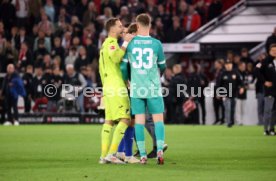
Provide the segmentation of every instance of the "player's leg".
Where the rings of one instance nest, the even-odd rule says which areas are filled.
[[[129,119],[123,119],[125,118],[121,119],[117,126],[116,127],[114,131],[113,137],[112,140],[108,154],[112,154],[112,155],[116,154],[117,151],[120,143],[122,139],[129,124]]]
[[[131,98],[131,108],[132,112],[135,116],[135,134],[137,146],[140,154],[142,164],[146,164],[147,160],[147,156],[145,146],[145,137],[144,133],[145,123],[145,109],[146,105],[145,103],[145,99],[133,98]]]
[[[110,99],[109,99],[106,97],[103,98],[103,99],[105,107],[105,120],[106,120],[104,124],[103,125],[101,133],[101,156],[99,164],[100,163],[104,163],[107,162],[103,159],[107,156],[109,145],[110,145],[110,141],[113,125],[113,121],[111,121],[112,117],[112,114],[110,108]]]
[[[152,143],[153,147],[152,151],[148,154],[147,153],[147,158],[156,158],[157,156],[157,143],[155,134],[155,130],[154,123],[151,116],[146,116],[145,127],[150,135],[152,139]],[[164,146],[163,151],[166,151],[168,147],[167,143],[166,145],[165,143]],[[139,150],[137,150],[137,153],[136,151],[135,156],[139,157],[140,155]],[[134,136],[134,138],[136,142],[136,138]],[[138,146],[137,147],[138,149]]]
[[[125,163],[116,158],[115,155],[118,150],[119,145],[124,135],[126,130],[128,127],[130,118],[130,114],[129,109],[130,111],[129,99],[128,97],[116,96],[114,97],[112,97],[112,102],[110,103],[111,109],[112,107],[111,112],[112,120],[119,120],[119,122],[114,131],[112,140],[107,157],[105,158],[108,162],[120,164],[123,163]]]
[[[164,110],[164,106],[163,97],[155,97],[157,98],[153,98],[147,99],[148,110],[152,115],[153,121],[154,121],[156,140],[157,138],[157,150],[158,164],[164,164],[163,153],[163,149],[165,137],[164,114],[163,116]]]
[[[141,163],[145,164],[147,160],[147,155],[145,145],[145,135],[144,131],[145,125],[145,114],[136,114],[135,117],[135,133],[137,146],[140,154],[141,159]]]
[[[155,132],[155,128],[154,123],[152,117],[153,116],[147,116],[146,114],[146,119],[145,126],[152,139],[153,145],[153,150],[146,156],[149,158],[156,158],[157,156],[157,142]],[[164,143],[163,148],[163,152],[167,151],[168,145]]]
[[[155,131],[157,142],[157,150],[158,164],[164,164],[163,154],[163,150],[165,137],[165,130],[163,118],[163,114],[153,114],[153,118],[155,125]]]
[[[133,156],[132,147],[133,149],[134,133],[135,130],[134,129],[135,119],[132,119],[130,124],[125,133],[124,140],[125,149],[124,147],[125,153],[125,162],[128,163],[138,163],[141,161],[139,160]]]
[[[126,128],[127,130],[128,124],[129,124],[128,119],[121,119],[121,120],[117,126],[116,127],[114,131],[112,139],[108,153],[105,159],[107,163],[123,164],[125,163],[116,157],[116,153],[118,149],[118,147],[124,135]]]
[[[100,163],[105,163],[104,157],[105,158],[107,156],[108,150],[110,143],[110,135],[112,131],[113,126],[113,122],[109,120],[106,120],[104,124],[103,125],[101,133],[101,156],[99,164]]]
[[[122,139],[122,140],[119,145],[117,155],[116,153],[117,158],[118,158],[123,161],[125,158],[125,135]],[[126,136],[126,133],[125,134]]]
[[[145,126],[152,139],[153,143],[153,150],[146,156],[149,158],[156,158],[157,156],[157,142],[155,132],[155,128],[154,123],[152,119],[152,116],[151,115],[147,115],[146,118]]]

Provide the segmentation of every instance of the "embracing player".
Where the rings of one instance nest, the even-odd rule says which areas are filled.
[[[149,36],[149,33],[151,25],[151,18],[146,14],[141,14],[136,17],[137,29],[137,36],[135,36],[129,44],[125,55],[123,61],[130,64],[131,74],[130,92],[131,102],[131,108],[132,112],[135,116],[135,134],[137,143],[141,158],[140,162],[143,164],[147,164],[147,156],[145,148],[145,137],[144,132],[146,116],[146,109],[151,114],[155,125],[155,131],[157,142],[157,152],[158,164],[164,164],[163,149],[165,133],[163,113],[164,113],[164,104],[162,94],[160,79],[160,74],[159,69],[162,73],[166,67],[166,63],[162,45],[160,41]]]
[[[122,24],[118,18],[112,18],[107,21],[105,26],[108,36],[103,43],[100,51],[100,55],[99,66],[101,79],[103,86],[103,97],[105,108],[105,122],[102,129],[101,137],[102,141],[101,146],[102,150],[101,153],[101,157],[99,163],[111,163],[122,164],[124,163],[115,156],[119,145],[129,124],[130,116],[130,106],[128,94],[125,82],[124,82],[120,68],[120,63],[125,53],[126,48],[133,37],[133,35],[127,34],[124,38],[124,42],[120,48],[118,44],[118,38],[123,34],[123,28]],[[114,132],[111,144],[110,143],[110,135],[112,132],[112,128],[114,124],[114,121],[119,121],[119,122]]]

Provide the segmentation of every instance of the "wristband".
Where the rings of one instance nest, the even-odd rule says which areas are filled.
[[[130,42],[124,41],[122,45],[122,47],[127,48],[127,47],[129,43]]]

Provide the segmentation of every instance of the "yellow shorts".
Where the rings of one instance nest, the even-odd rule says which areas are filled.
[[[125,97],[119,96],[105,96],[103,97],[105,109],[105,120],[116,121],[117,121],[120,119],[130,119],[130,101],[128,96],[123,96]]]

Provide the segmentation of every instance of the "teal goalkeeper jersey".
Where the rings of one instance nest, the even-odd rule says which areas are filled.
[[[158,97],[162,96],[162,92],[160,78],[160,73],[159,69],[162,65],[164,67],[165,63],[166,63],[162,45],[160,41],[156,39],[149,36],[140,36],[138,35],[130,42],[128,46],[122,63],[126,65],[126,67],[129,62],[130,68],[130,97],[139,98],[149,98]]]

